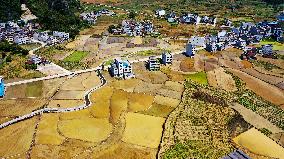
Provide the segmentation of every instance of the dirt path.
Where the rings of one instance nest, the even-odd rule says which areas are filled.
[[[265,128],[271,131],[273,134],[283,132],[283,130],[282,130],[276,126],[271,123],[267,120],[254,112],[237,103],[234,103],[229,106],[238,112],[242,115],[245,121],[246,121],[255,127],[259,129],[264,128]]]
[[[280,106],[283,110],[284,108],[284,95],[282,91],[278,88],[277,87],[267,83],[250,75],[247,74],[247,73],[234,69],[232,69],[228,68],[229,71],[233,73],[240,78],[245,82],[247,87],[266,100],[269,101],[274,104]]]

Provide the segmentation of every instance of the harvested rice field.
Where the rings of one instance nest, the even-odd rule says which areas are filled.
[[[129,143],[136,144],[142,146],[153,148],[158,148],[160,141],[162,129],[162,126],[165,120],[164,118],[159,117],[155,117],[147,115],[144,115],[136,113],[128,113],[126,116],[126,126],[125,131],[123,135],[122,141]]]
[[[236,144],[256,155],[273,158],[280,158],[278,159],[284,158],[284,148],[279,145],[274,141],[269,138],[259,131],[254,128],[251,129],[241,134],[232,140],[236,143]],[[267,147],[269,144],[269,148]]]

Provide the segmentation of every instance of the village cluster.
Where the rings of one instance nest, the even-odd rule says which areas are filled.
[[[96,24],[97,18],[103,15],[110,16],[112,16],[117,15],[112,11],[107,10],[109,9],[101,9],[103,10],[89,12],[85,12],[80,14],[80,18],[85,21],[86,21],[90,24]]]
[[[5,40],[9,42],[21,45],[22,44],[28,44],[40,42],[46,43],[48,45],[54,45],[59,43],[63,43],[65,41],[69,40],[69,33],[61,32],[57,31],[49,32],[47,31],[43,32],[39,31],[40,27],[40,25],[36,23],[28,22],[27,22],[23,20],[18,20],[17,22],[11,21],[9,21],[5,23],[0,23],[0,41]]]
[[[194,36],[190,38],[190,42],[187,47],[188,50],[193,49],[188,55],[191,56],[194,54],[194,48],[198,46],[200,47],[204,47],[208,52],[212,52],[221,51],[227,48],[232,47],[236,47],[244,50],[243,59],[254,59],[255,53],[260,53],[267,57],[271,57],[273,53],[272,49],[272,45],[264,45],[260,48],[256,48],[249,45],[254,44],[258,44],[262,39],[269,38],[275,39],[277,41],[282,42],[284,41],[283,36],[283,31],[278,22],[276,21],[274,22],[262,22],[255,24],[249,22],[247,23],[243,22],[240,27],[232,27],[230,31],[226,31],[224,30],[220,32],[216,35],[209,35],[202,37]]]
[[[217,18],[212,16],[200,16],[197,14],[193,14],[189,13],[183,14],[179,16],[174,12],[170,12],[167,14],[165,10],[161,9],[158,10],[157,9],[155,15],[160,18],[164,18],[170,23],[178,23],[193,24],[198,25],[200,24],[211,25],[215,26],[217,22]]]
[[[112,26],[109,30],[111,34],[118,35],[125,34],[128,36],[141,36],[157,34],[159,33],[155,30],[153,23],[149,21],[144,21],[138,22],[134,20],[123,20],[121,24],[121,25],[116,26]]]

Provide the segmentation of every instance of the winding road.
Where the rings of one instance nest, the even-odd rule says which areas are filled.
[[[2,124],[0,124],[0,129],[2,129],[18,122],[31,118],[31,117],[45,113],[60,113],[77,111],[85,109],[91,106],[92,104],[91,99],[90,101],[90,96],[95,90],[99,89],[104,86],[107,82],[103,75],[101,74],[100,69],[98,69],[96,70],[101,82],[101,84],[92,88],[85,93],[84,98],[84,104],[82,105],[69,108],[45,108],[37,110],[25,115],[21,116],[20,116]]]

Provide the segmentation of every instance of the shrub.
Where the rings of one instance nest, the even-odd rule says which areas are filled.
[[[263,129],[260,129],[260,132],[267,136],[269,136],[273,133],[271,131],[265,128],[261,128]]]

